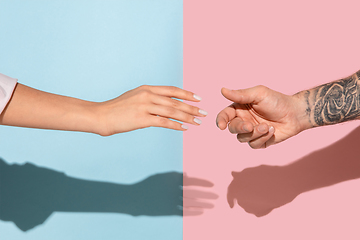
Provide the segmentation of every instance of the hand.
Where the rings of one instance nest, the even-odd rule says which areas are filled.
[[[141,215],[154,216],[176,215],[185,216],[197,216],[202,214],[206,209],[210,209],[215,206],[209,202],[219,197],[214,193],[196,189],[194,188],[204,187],[209,188],[213,186],[213,185],[210,181],[203,179],[189,177],[185,174],[174,172],[167,172],[150,176],[144,180],[131,186],[131,204],[125,209],[132,215],[137,216]]]
[[[199,102],[200,98],[193,93],[176,87],[168,86],[148,86],[144,85],[127,92],[116,98],[99,104],[99,113],[98,113],[101,129],[99,132],[100,135],[106,136],[118,133],[125,132],[148,127],[160,127],[183,131],[188,128],[181,123],[171,120],[172,119],[196,125],[201,124],[201,120],[195,117],[205,117],[207,112],[196,107],[187,104],[173,98],[181,99],[195,102]]]
[[[208,202],[217,199],[218,195],[212,192],[201,190],[205,188],[210,188],[214,186],[214,184],[207,180],[198,178],[188,177],[185,172],[183,175],[183,201],[182,205],[183,209],[183,216],[197,216],[203,214],[206,209],[211,209],[215,206],[212,203]]]
[[[219,113],[216,120],[217,126],[222,130],[226,129],[227,124],[230,132],[237,135],[237,139],[241,142],[248,142],[250,146],[255,149],[264,148],[285,140],[297,134],[301,131],[307,128],[306,111],[306,106],[297,95],[289,96],[272,90],[263,86],[257,86],[252,88],[241,90],[229,90],[223,87],[222,92],[224,97],[234,102]]]

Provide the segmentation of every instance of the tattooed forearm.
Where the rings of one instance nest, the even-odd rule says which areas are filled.
[[[360,71],[351,76],[340,80],[323,85],[311,90],[309,94],[305,94],[305,97],[308,107],[310,121],[314,121],[316,125],[320,126],[325,125],[333,124],[355,119],[360,117],[360,90],[359,83]]]

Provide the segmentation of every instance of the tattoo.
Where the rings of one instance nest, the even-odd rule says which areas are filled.
[[[306,112],[308,116],[310,116],[311,110],[309,106],[310,106],[309,101],[310,92],[311,91],[307,90],[305,92],[305,97],[307,105],[307,107]]]
[[[314,120],[316,124],[320,126],[338,123],[349,120],[353,120],[360,116],[359,101],[360,90],[358,85],[358,81],[360,76],[360,72],[357,73],[347,78],[320,86],[315,89],[312,94],[314,96],[313,107],[310,107],[309,98],[309,94],[305,94],[305,98],[309,107],[307,108],[314,112]]]
[[[311,117],[311,110],[309,101],[310,91],[308,90],[306,90],[304,94],[304,95],[306,102],[307,106],[306,111],[306,115],[308,116],[308,120],[311,125],[310,115]]]

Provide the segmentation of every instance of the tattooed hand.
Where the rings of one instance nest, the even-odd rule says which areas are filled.
[[[222,89],[222,94],[233,103],[221,111],[218,115],[216,121],[218,127],[222,130],[226,129],[227,125],[230,132],[237,135],[239,142],[248,142],[252,148],[265,148],[269,146],[285,140],[297,134],[302,131],[313,127],[338,123],[346,121],[360,118],[360,112],[359,108],[360,102],[360,87],[359,85],[360,71],[351,76],[343,79],[320,86],[316,88],[300,92],[292,96],[285,95],[263,86],[259,86],[242,90],[234,90]]]

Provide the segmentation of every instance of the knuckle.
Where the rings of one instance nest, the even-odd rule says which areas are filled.
[[[194,122],[195,117],[189,114],[187,114],[185,115],[187,122],[192,123],[190,122]]]
[[[268,89],[269,88],[263,85],[259,85],[255,87],[258,88],[256,89],[262,92],[266,92]]]
[[[149,99],[151,95],[151,92],[147,90],[143,89],[138,93],[138,97],[143,100]]]
[[[169,89],[168,87],[170,94],[174,95],[178,90],[178,88],[173,86],[169,86]]]
[[[174,100],[172,100],[171,103],[171,107],[175,108],[179,108],[180,107],[180,103],[178,101]]]
[[[158,118],[157,123],[159,126],[167,126],[168,125],[167,122],[168,122],[167,119],[163,118]]]
[[[144,90],[149,89],[149,85],[141,85],[139,88],[139,89]]]
[[[199,114],[200,109],[197,107],[189,106],[189,112],[190,112],[195,115]]]
[[[170,115],[175,115],[176,111],[176,109],[170,107],[166,109],[167,114]]]

